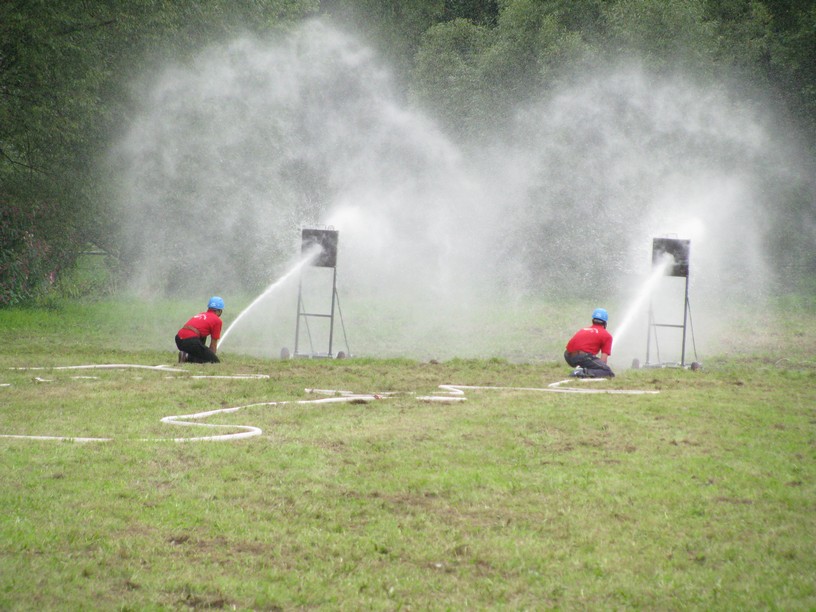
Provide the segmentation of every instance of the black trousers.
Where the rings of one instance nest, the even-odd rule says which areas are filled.
[[[568,351],[565,351],[564,356],[566,362],[572,367],[583,367],[586,371],[588,376],[594,378],[613,377],[615,376],[610,367],[599,358],[588,353],[572,354]]]
[[[221,363],[216,354],[208,347],[207,347],[202,339],[198,337],[194,337],[181,340],[177,334],[174,341],[179,350],[188,354],[187,362],[198,363]]]

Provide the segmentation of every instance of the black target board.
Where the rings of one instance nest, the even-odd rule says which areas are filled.
[[[302,246],[301,253],[304,255],[312,250],[315,245],[320,246],[322,250],[311,265],[317,267],[322,267],[335,268],[337,261],[337,255],[339,236],[338,230],[316,229],[302,229]]]
[[[690,242],[689,240],[666,238],[654,238],[652,258],[653,265],[657,265],[662,259],[665,254],[671,255],[674,260],[673,264],[666,272],[666,276],[684,277],[688,277],[689,273],[689,264]]]

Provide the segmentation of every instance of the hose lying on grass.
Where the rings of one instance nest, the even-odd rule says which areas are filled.
[[[144,438],[139,441],[152,442],[170,441],[175,442],[230,441],[260,436],[263,432],[260,428],[248,425],[226,425],[197,422],[218,414],[234,413],[246,408],[292,404],[298,405],[343,402],[365,402],[385,399],[396,394],[392,392],[360,394],[344,390],[318,389],[305,389],[306,393],[324,395],[328,397],[309,400],[277,401],[262,402],[233,407],[210,410],[183,415],[164,416],[160,422],[172,425],[212,428],[230,428],[239,430],[232,433],[206,436],[174,438]],[[640,390],[601,389],[569,387],[562,386],[573,381],[568,379],[548,384],[547,388],[525,387],[481,386],[446,384],[438,386],[445,394],[415,397],[421,401],[450,402],[466,401],[465,390],[494,390],[540,392],[638,395],[656,394],[660,391]],[[11,368],[17,370],[46,370],[141,369],[187,374],[187,370],[165,366],[150,366],[134,364],[100,364],[92,365]],[[0,438],[86,442],[106,442],[114,440],[108,437],[90,437],[0,434]],[[253,374],[249,375],[190,375],[196,379],[268,379],[269,375]],[[605,379],[580,379],[581,384]],[[38,382],[51,382],[38,376]],[[0,386],[11,386],[7,383]]]

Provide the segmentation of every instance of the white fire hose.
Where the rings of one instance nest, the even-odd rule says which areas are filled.
[[[246,408],[292,404],[300,405],[342,402],[365,402],[385,399],[398,393],[391,392],[360,394],[342,390],[314,389],[305,389],[306,393],[329,396],[311,400],[295,400],[262,402],[233,407],[210,410],[183,415],[166,416],[161,419],[162,424],[211,428],[230,428],[239,430],[232,433],[206,436],[174,438],[143,438],[139,441],[151,442],[170,441],[175,442],[230,441],[260,436],[263,432],[260,428],[249,425],[227,425],[197,422],[219,414],[234,413]],[[540,392],[639,395],[656,394],[660,391],[579,388],[562,386],[575,381],[567,379],[549,384],[546,388],[526,387],[481,386],[446,384],[438,386],[445,394],[415,397],[418,401],[451,402],[466,401],[465,390],[486,390]],[[184,373],[188,370],[166,366],[150,366],[134,364],[94,364],[87,365],[44,367],[31,367],[11,368],[17,370],[81,370],[104,369],[143,369],[165,372]],[[106,442],[114,440],[109,437],[88,437],[45,435],[0,434],[0,438],[86,442]],[[254,374],[250,375],[190,375],[196,379],[269,379],[268,375]],[[603,379],[580,379],[580,384],[605,380]],[[50,380],[36,377],[37,382],[51,382]],[[1,383],[0,387],[9,387],[9,383]]]

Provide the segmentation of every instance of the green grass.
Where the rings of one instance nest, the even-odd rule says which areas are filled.
[[[703,372],[675,369],[629,370],[602,387],[661,391],[655,395],[584,395],[512,390],[469,390],[465,402],[437,403],[417,400],[445,383],[537,388],[564,378],[569,369],[559,362],[514,363],[501,359],[452,359],[436,364],[405,359],[268,360],[236,355],[217,366],[183,365],[183,374],[146,370],[22,370],[9,368],[97,363],[171,364],[164,329],[189,311],[189,304],[163,303],[159,309],[123,301],[92,304],[65,303],[55,309],[1,311],[4,345],[0,355],[0,412],[0,433],[113,437],[112,442],[88,443],[0,439],[0,609],[464,609],[815,609],[816,569],[816,366],[812,361],[815,333],[790,323],[751,337],[750,350],[707,357]],[[178,444],[157,439],[224,433],[161,424],[162,416],[267,402],[316,398],[303,390],[309,387],[395,393],[385,399],[354,403],[265,405],[214,416],[207,423],[254,425],[264,434],[243,441]],[[765,315],[785,322],[789,312],[814,314],[812,300]],[[206,373],[269,375],[257,380],[191,378]],[[803,349],[810,360],[791,368],[789,359]]]

